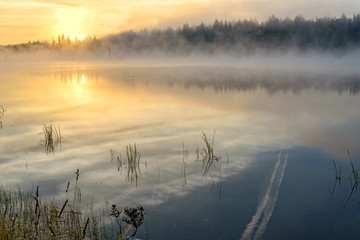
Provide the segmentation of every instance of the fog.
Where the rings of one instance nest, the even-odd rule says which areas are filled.
[[[272,52],[258,51],[249,55],[237,56],[231,56],[223,52],[209,55],[195,52],[190,55],[174,57],[162,55],[151,56],[133,56],[122,59],[108,59],[104,56],[96,58],[89,54],[83,54],[73,55],[68,52],[54,53],[45,52],[13,53],[0,54],[0,70],[2,75],[16,71],[27,71],[34,68],[45,70],[54,66],[59,66],[66,71],[90,66],[94,69],[102,68],[105,75],[112,74],[112,69],[121,68],[134,68],[132,75],[145,77],[148,72],[142,73],[141,68],[150,68],[158,69],[164,67],[161,71],[153,70],[154,76],[147,76],[153,78],[170,78],[174,81],[184,81],[184,79],[190,79],[185,85],[210,86],[217,90],[250,90],[257,87],[265,88],[270,93],[274,91],[288,91],[299,92],[303,88],[312,88],[337,91],[340,93],[345,90],[357,95],[359,90],[358,85],[360,70],[357,65],[360,54],[359,49],[352,52],[341,55],[327,52],[309,52],[303,53],[293,52]],[[178,67],[199,67],[208,68],[206,76],[203,72],[199,73],[195,68],[191,71],[180,71]],[[244,77],[243,75],[249,75],[250,72],[251,78]],[[320,81],[316,79],[327,79],[327,81]]]

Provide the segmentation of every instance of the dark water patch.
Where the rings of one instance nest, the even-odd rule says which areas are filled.
[[[358,239],[358,235],[360,231],[360,209],[356,207],[343,208],[347,196],[346,192],[341,189],[335,194],[331,196],[329,192],[329,187],[334,179],[334,173],[331,167],[331,158],[325,154],[316,150],[303,148],[289,150],[289,161],[280,190],[278,200],[272,217],[264,234],[263,239]]]
[[[215,188],[211,191],[211,186],[206,186],[202,187],[184,197],[170,199],[165,203],[155,207],[148,208],[148,213],[147,217],[149,234],[149,238],[160,239],[239,239],[242,231],[253,214],[258,203],[259,193],[259,189],[263,188],[264,182],[270,175],[275,161],[257,161],[252,163],[250,167],[242,172],[237,176],[222,182],[221,195],[221,200],[218,199],[219,189]],[[277,153],[274,153],[271,157],[276,160]]]
[[[324,153],[315,149],[305,148],[295,148],[288,150],[288,163],[285,168],[283,177],[273,211],[268,216],[269,218],[265,225],[263,236],[254,237],[263,220],[259,219],[255,229],[248,239],[356,239],[360,231],[360,208],[353,206],[343,208],[349,189],[341,188],[330,196],[329,188],[333,182],[334,176],[330,157]],[[210,191],[207,185],[183,197],[169,199],[166,203],[153,207],[148,207],[147,223],[150,238],[159,239],[216,239],[240,239],[248,224],[253,220],[258,208],[263,202],[280,151],[256,154],[256,159],[244,170],[237,175],[222,182],[222,197],[219,201],[217,189]]]

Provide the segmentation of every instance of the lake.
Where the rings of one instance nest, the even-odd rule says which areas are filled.
[[[83,204],[92,204],[99,208],[115,204],[120,207],[144,206],[146,223],[138,230],[137,237],[143,239],[357,239],[360,234],[360,210],[357,204],[360,200],[352,173],[348,150],[356,170],[360,165],[360,72],[337,68],[307,69],[240,66],[222,64],[145,66],[120,63],[60,63],[30,64],[20,67],[3,64],[0,76],[0,104],[4,109],[1,116],[0,143],[0,183],[11,188],[33,189],[38,185],[43,199],[65,199],[69,180],[69,193],[74,192],[76,172],[79,168],[79,185]],[[56,130],[52,143],[47,142],[43,131],[51,127]],[[140,158],[132,168],[127,161],[127,154],[136,152]],[[341,168],[342,181],[336,180],[336,172]]]

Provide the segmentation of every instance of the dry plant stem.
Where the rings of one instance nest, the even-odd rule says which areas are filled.
[[[76,178],[74,191],[73,206],[73,212],[75,209],[76,196],[78,196],[78,200],[81,200],[79,196],[79,192],[80,190],[78,188],[78,183],[79,173],[79,169],[77,169],[76,173],[75,171]]]
[[[67,199],[64,204],[58,216],[58,218],[61,218],[61,216],[68,202],[68,199]]]
[[[85,226],[83,230],[82,238],[80,239],[84,239],[86,235],[86,231],[89,223],[89,219],[88,217],[85,225]]]
[[[39,186],[37,186],[36,194],[34,198],[36,202],[35,211],[36,219],[34,223],[36,238],[38,237],[38,229],[40,216],[40,212],[39,197]]]

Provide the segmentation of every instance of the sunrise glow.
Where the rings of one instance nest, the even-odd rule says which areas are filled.
[[[87,36],[95,36],[100,37],[129,30],[135,30],[158,28],[165,29],[170,26],[177,28],[186,23],[192,24],[211,23],[216,19],[230,20],[247,19],[267,20],[272,14],[283,18],[288,17],[292,18],[300,14],[307,18],[330,16],[336,17],[343,13],[350,17],[354,13],[354,9],[360,9],[360,2],[348,0],[343,1],[329,0],[320,7],[317,1],[291,1],[273,0],[270,5],[268,0],[252,1],[243,0],[235,1],[213,0],[196,0],[170,1],[162,0],[150,1],[146,0],[132,1],[126,0],[121,2],[112,0],[100,1],[86,1],[82,0],[76,1],[64,0],[60,1],[52,0],[47,1],[41,0],[5,0],[0,2],[0,45],[40,40],[41,41],[50,41],[61,33],[69,36],[72,41],[82,40]]]
[[[85,39],[86,39],[86,35],[84,34],[75,34],[73,35],[68,35],[70,39],[72,42],[81,41]]]

